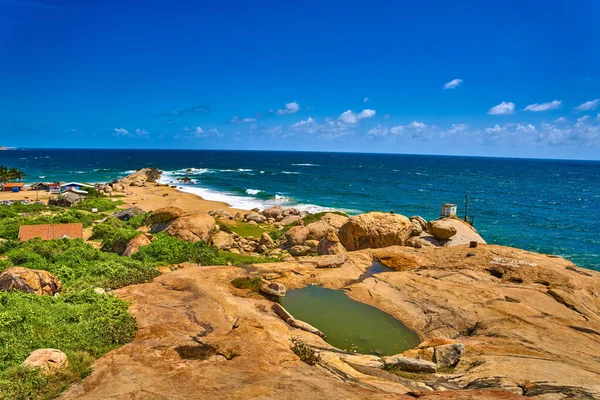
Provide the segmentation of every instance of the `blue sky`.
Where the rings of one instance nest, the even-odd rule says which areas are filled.
[[[120,1],[0,0],[0,145],[23,147],[77,147],[313,150],[600,159],[600,7],[598,0],[560,1],[378,1],[365,2],[331,1],[276,2],[236,1],[202,2],[177,1]]]

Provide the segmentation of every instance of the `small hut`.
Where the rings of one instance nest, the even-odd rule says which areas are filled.
[[[24,187],[24,183],[20,182],[8,182],[10,183],[5,183],[2,185],[2,189],[3,191],[20,192],[23,187]]]
[[[86,196],[82,194],[76,193],[72,191],[64,192],[60,197],[51,199],[49,201],[49,205],[54,205],[62,207],[70,207],[85,200]]]
[[[457,213],[457,206],[456,204],[444,203],[442,206],[441,218],[455,217]]]

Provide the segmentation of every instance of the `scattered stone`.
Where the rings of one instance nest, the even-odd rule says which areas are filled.
[[[113,192],[113,188],[109,185],[106,185],[103,187],[103,191],[108,194]]]
[[[306,240],[304,244],[309,247],[312,249],[310,250],[316,250],[319,244],[319,241],[317,240]]]
[[[311,251],[311,247],[303,245],[296,245],[291,247],[289,251],[291,255],[296,257],[300,256],[304,256],[308,255]]]
[[[248,222],[252,221],[258,224],[259,223],[264,223],[267,219],[262,215],[257,212],[253,211],[249,212],[250,213],[245,214],[244,219]]]
[[[301,220],[302,218],[301,216],[297,215],[292,215],[285,217],[279,221],[278,222],[283,226],[288,225]]]
[[[337,235],[334,231],[329,231],[323,239],[322,238],[317,247],[317,251],[319,255],[324,255],[339,254],[347,251],[341,243]]]
[[[96,294],[101,295],[105,295],[106,293],[105,289],[100,287],[95,287],[93,290]]]
[[[416,372],[433,373],[437,372],[436,364],[432,362],[418,359],[405,357],[400,355],[396,355],[383,358],[386,367],[395,367],[403,371],[412,372]]]
[[[410,220],[412,225],[411,234],[412,237],[419,236],[423,231],[423,229],[419,221],[417,220]]]
[[[275,206],[266,209],[261,213],[267,218],[271,218],[275,219],[278,217],[282,216],[284,209],[280,206]]]
[[[427,229],[427,221],[421,217],[419,216],[412,216],[408,219],[412,222],[413,221],[417,221],[419,224],[421,228],[421,231],[426,231]]]
[[[58,293],[62,290],[62,283],[56,276],[47,271],[41,270],[35,270],[17,266],[3,271],[0,275],[0,291],[10,291],[15,290],[30,294],[43,295],[48,295],[52,296]]]
[[[348,260],[348,254],[335,254],[337,255],[322,256],[318,257],[314,257],[311,261],[316,263],[316,268],[338,268]]]
[[[68,366],[68,360],[65,353],[57,349],[47,348],[35,350],[31,353],[21,365],[25,367],[36,368],[40,368],[43,374],[48,375],[52,374],[55,372]]]
[[[235,219],[234,218],[234,216],[233,216],[227,211],[223,209],[215,209],[217,210],[212,210],[208,212],[208,214],[216,219],[229,220]]]
[[[286,289],[284,285],[280,283],[266,280],[261,281],[260,291],[264,293],[272,296],[283,297],[286,293]]]
[[[275,244],[273,240],[270,235],[266,232],[263,232],[260,239],[260,245],[263,245],[267,247],[268,248],[273,247]]]

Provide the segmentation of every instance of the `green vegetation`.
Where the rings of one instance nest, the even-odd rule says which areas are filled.
[[[20,170],[16,168],[12,167],[8,168],[3,165],[0,165],[0,183],[13,182],[17,180],[20,181],[25,177],[25,174]]]
[[[236,221],[229,220],[225,221],[220,221],[219,227],[224,226],[228,229],[221,229],[229,233],[235,233],[243,237],[249,237],[260,238],[263,232],[267,232],[272,228],[267,225],[262,226],[260,225],[253,225],[240,221]]]
[[[56,207],[48,207],[44,205],[33,204],[27,205],[16,203],[11,205],[6,205],[0,206],[0,237],[9,240],[18,238],[19,228],[22,225],[49,224],[74,223],[80,222],[86,227],[91,226],[94,220],[103,215],[96,215],[72,209],[63,209]]]
[[[313,366],[318,363],[320,359],[319,355],[315,351],[315,350],[307,346],[301,342],[295,342],[291,348],[291,349],[300,359],[302,361],[309,365]]]
[[[85,200],[72,206],[74,208],[91,212],[93,208],[96,209],[100,212],[104,212],[116,210],[118,206],[124,204],[123,200],[118,200],[114,201],[109,198],[105,197],[101,197],[91,196],[88,195]]]
[[[91,239],[94,240],[100,240],[102,245],[102,250],[107,251],[114,251],[120,247],[123,251],[130,240],[142,233],[136,230],[138,220],[133,219],[127,222],[125,222],[113,217],[108,217],[105,221],[93,227]]]
[[[236,278],[230,282],[235,287],[239,289],[249,289],[255,292],[259,292],[260,287],[261,283],[261,278],[259,277],[249,278],[251,277],[245,277],[241,278]]]

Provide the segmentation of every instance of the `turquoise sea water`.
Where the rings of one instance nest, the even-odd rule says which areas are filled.
[[[427,219],[438,218],[442,202],[457,203],[462,217],[465,195],[470,195],[470,214],[474,215],[475,226],[488,242],[563,256],[586,268],[600,270],[600,161],[541,160],[373,154],[278,152],[148,150],[35,150],[0,151],[0,164],[20,168],[27,174],[26,181],[71,180],[91,182],[102,182],[117,178],[141,167],[156,167],[165,171],[163,182],[177,182],[177,178],[188,176],[194,181],[179,187],[208,199],[221,200],[238,207],[249,208],[271,205],[295,206],[312,211],[333,208],[355,213],[373,210],[394,211],[408,216],[420,215]]]

